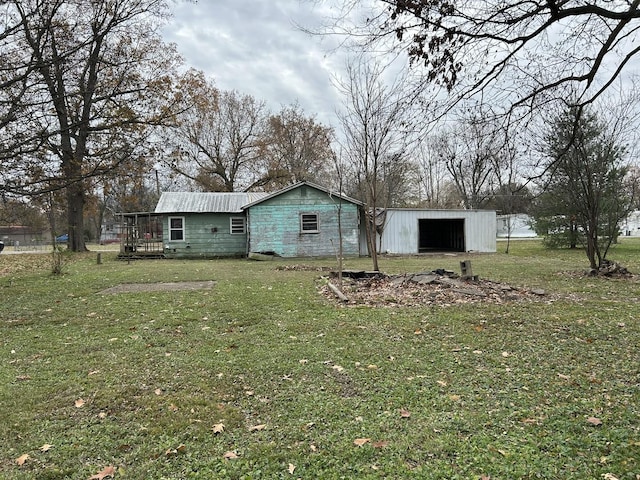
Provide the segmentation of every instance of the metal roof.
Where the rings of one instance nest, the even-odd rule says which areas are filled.
[[[267,196],[267,193],[257,192],[164,192],[161,196],[155,209],[155,213],[169,214],[172,213],[241,213],[243,206],[259,200]]]

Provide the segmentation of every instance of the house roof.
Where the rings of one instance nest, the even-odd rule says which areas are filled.
[[[323,192],[332,197],[336,197],[351,203],[362,206],[364,204],[357,200],[334,191],[332,191],[322,186],[306,181],[294,184],[272,193],[267,194],[263,197],[256,199],[245,205],[241,208],[246,209],[270,199],[305,185]]]
[[[155,209],[155,213],[167,214],[174,213],[241,213],[244,205],[254,202],[268,195],[267,193],[255,192],[164,192],[161,196]]]

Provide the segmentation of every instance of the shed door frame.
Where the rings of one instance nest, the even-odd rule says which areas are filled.
[[[440,219],[426,218],[418,219],[418,253],[438,251],[447,251],[466,252],[465,223],[465,218],[444,218]]]

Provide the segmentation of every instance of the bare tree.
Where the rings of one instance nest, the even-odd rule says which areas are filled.
[[[379,270],[377,251],[377,234],[384,226],[378,222],[378,209],[387,206],[383,202],[384,192],[382,181],[384,165],[390,159],[402,158],[410,142],[411,124],[410,107],[414,98],[413,92],[408,92],[404,76],[395,77],[390,83],[385,82],[385,75],[389,76],[390,72],[378,63],[362,57],[358,57],[347,65],[347,78],[337,84],[344,96],[344,109],[338,114],[342,130],[342,150],[352,170],[359,193],[358,197],[365,203],[365,219],[368,248],[372,259],[374,270]]]
[[[462,205],[466,209],[475,209],[482,208],[491,194],[491,188],[496,176],[496,169],[493,161],[500,146],[496,141],[496,132],[491,122],[478,113],[474,112],[462,116],[457,124],[444,130],[437,138],[433,145],[436,155],[442,160],[448,173],[458,192]]]
[[[2,190],[19,195],[36,195],[55,189],[65,189],[66,195],[69,241],[69,248],[74,251],[84,251],[84,212],[88,185],[86,180],[115,170],[138,154],[147,137],[146,126],[159,124],[167,115],[171,72],[180,59],[172,48],[162,43],[158,28],[168,11],[166,0],[85,1],[81,0],[9,0],[0,5],[4,34],[0,39],[0,56],[10,61],[4,67],[4,76],[17,79],[11,86],[13,94],[5,99],[3,116],[6,121],[1,133],[5,154]]]
[[[378,0],[373,3],[362,0],[350,0],[341,4],[342,9],[332,21],[331,31],[340,33],[369,48],[405,51],[425,74],[425,80],[445,86],[450,92],[450,99],[454,102],[482,93],[486,102],[491,94],[491,103],[504,105],[512,113],[516,107],[525,107],[527,112],[554,99],[565,100],[565,86],[579,91],[578,101],[583,106],[598,97],[629,69],[640,48],[635,41],[640,25],[640,2],[635,0],[605,2],[594,0],[508,0],[500,2],[462,2],[450,0]],[[361,7],[366,13],[359,17],[353,13]]]
[[[446,141],[440,137],[444,134],[440,133],[426,137],[420,141],[414,153],[418,158],[416,162],[418,170],[419,194],[418,205],[429,208],[445,208],[449,206],[446,186],[450,179],[444,163],[443,159],[435,147],[436,146]]]
[[[175,171],[191,179],[201,188],[208,191],[246,191],[262,187],[266,181],[266,165],[261,149],[267,115],[265,104],[251,96],[234,91],[220,91],[200,72],[191,69],[183,79],[180,86],[182,112],[177,116],[176,123],[175,154],[170,160],[170,167]]]

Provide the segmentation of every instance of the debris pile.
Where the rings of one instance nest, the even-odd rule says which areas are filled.
[[[588,273],[593,276],[597,275],[601,275],[609,277],[632,277],[633,275],[627,268],[614,261],[604,260],[601,266],[596,270],[591,269]]]
[[[351,305],[396,306],[421,306],[432,305],[447,306],[455,304],[484,302],[501,303],[524,300],[541,301],[552,301],[551,297],[543,290],[518,288],[502,283],[480,279],[476,276],[461,276],[451,271],[443,269],[437,269],[429,272],[411,273],[399,275],[388,275],[376,272],[344,272],[341,292],[346,299],[340,297],[335,291],[335,285],[328,281],[321,287],[321,291],[327,298]]]

